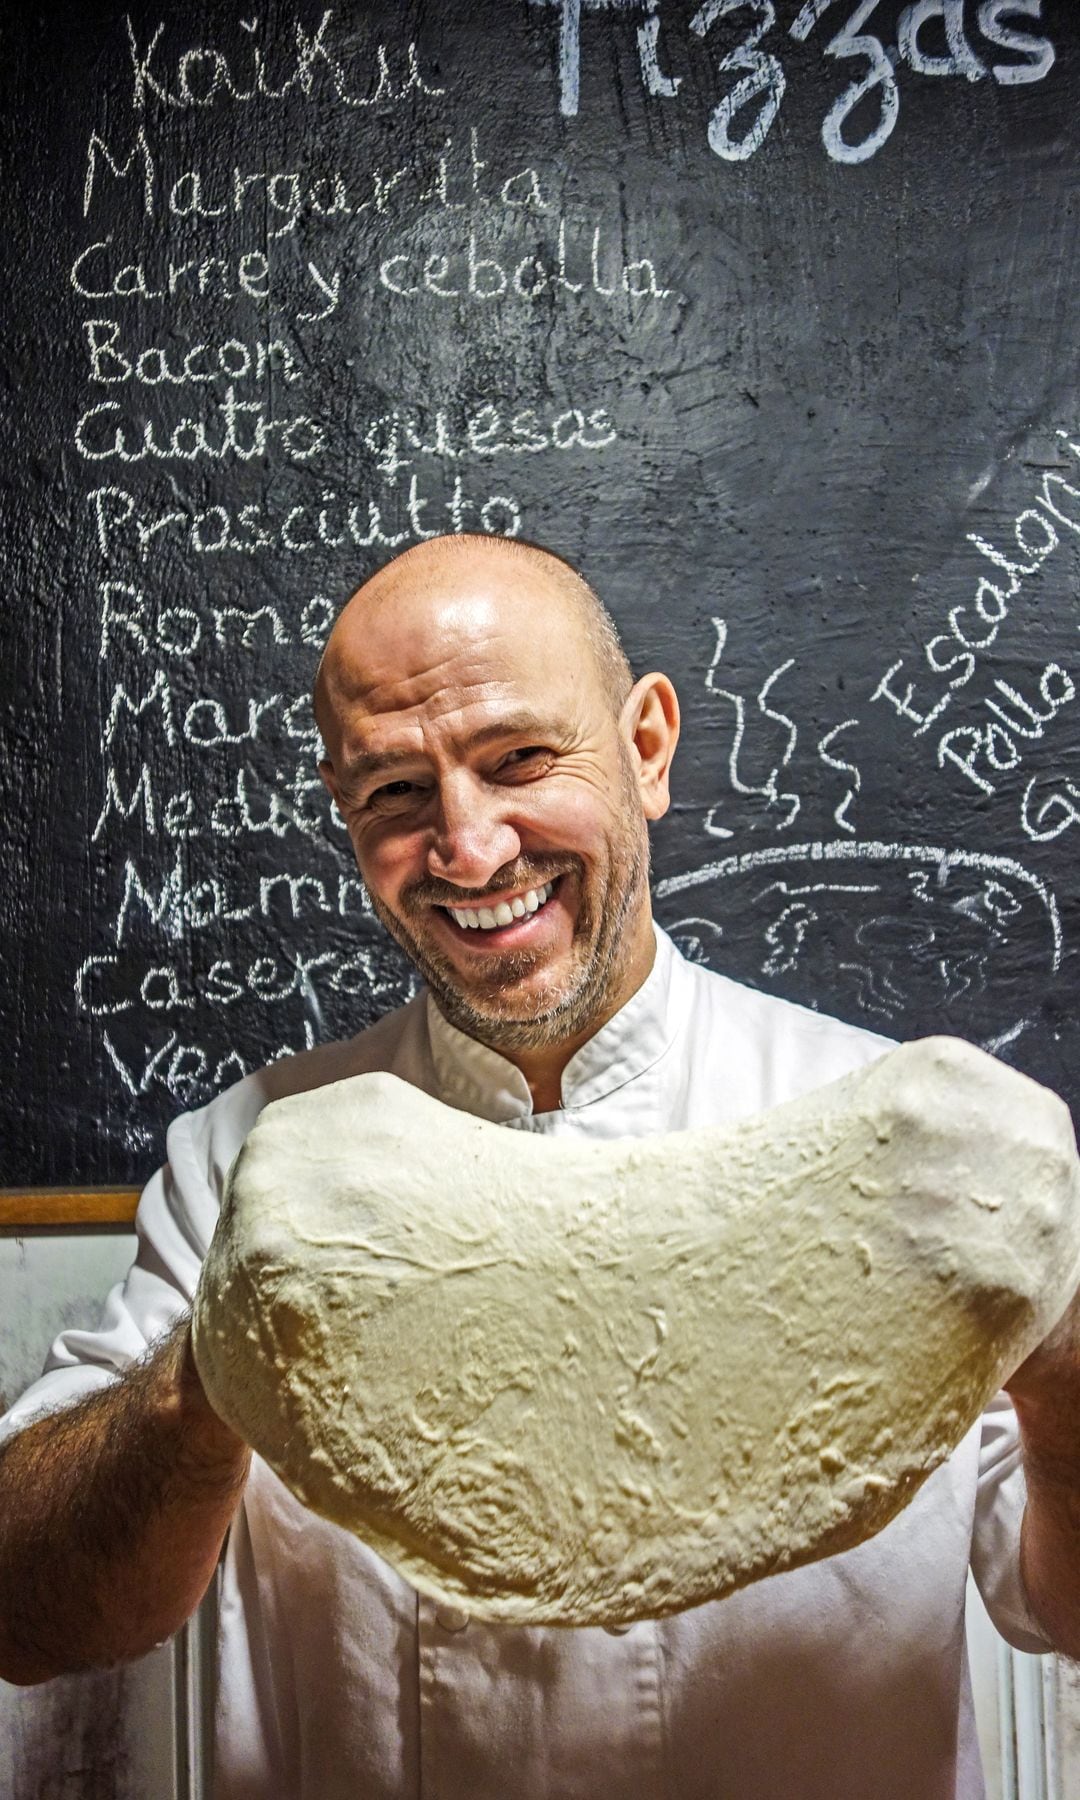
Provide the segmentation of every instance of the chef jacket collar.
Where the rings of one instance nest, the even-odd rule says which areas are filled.
[[[677,1026],[668,1003],[677,953],[670,939],[654,922],[656,950],[650,974],[622,1008],[573,1055],[563,1073],[561,1086],[563,1111],[577,1110],[602,1099],[654,1065],[668,1048]],[[511,1123],[533,1115],[532,1097],[523,1073],[503,1055],[465,1034],[446,1020],[430,992],[427,997],[427,1017],[430,1045],[440,1096],[446,1103],[495,1123]]]

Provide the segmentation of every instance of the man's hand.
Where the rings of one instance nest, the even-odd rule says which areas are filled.
[[[210,1409],[191,1356],[189,1322],[186,1318],[110,1387],[29,1424],[0,1450],[0,1678],[23,1685],[139,1656],[170,1636],[194,1610],[210,1581],[226,1530],[241,1495],[250,1459],[248,1447]]]

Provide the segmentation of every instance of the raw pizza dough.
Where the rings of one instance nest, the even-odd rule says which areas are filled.
[[[610,1143],[535,1139],[452,1110],[389,1075],[362,1075],[266,1107],[237,1161],[194,1305],[195,1360],[212,1404],[309,1507],[361,1536],[419,1589],[485,1620],[572,1625],[622,1623],[715,1599],[755,1579],[850,1547],[881,1529],[965,1434],[992,1393],[1055,1322],[1080,1279],[1080,1207],[1072,1132],[1062,1103],[1035,1084],[955,1040],[933,1039],[899,1049],[867,1069],[737,1126]]]

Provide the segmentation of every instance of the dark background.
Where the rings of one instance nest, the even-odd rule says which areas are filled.
[[[392,552],[385,544],[284,548],[280,521],[377,505],[385,536],[449,527],[455,476],[466,499],[512,498],[521,531],[579,563],[613,611],[636,669],[663,666],[677,682],[686,714],[673,813],[654,833],[658,914],[688,950],[737,977],[898,1037],[945,1029],[984,1044],[1076,1100],[1080,1075],[1075,888],[1080,499],[1046,476],[1079,486],[1077,185],[1080,18],[1068,0],[1044,0],[1041,21],[1002,15],[1026,50],[988,43],[973,0],[949,12],[959,73],[922,73],[897,49],[900,8],[883,0],[868,21],[899,103],[874,153],[861,154],[881,119],[881,81],[847,114],[838,161],[821,124],[876,54],[841,54],[854,0],[836,0],[797,41],[795,4],[741,5],[720,17],[690,5],[582,7],[578,58],[559,55],[574,8],[503,0],[333,7],[316,56],[283,98],[237,99],[259,49],[270,85],[297,75],[296,25],[315,41],[323,7],[138,6],[129,31],[149,70],[141,108],[124,12],[83,3],[11,10],[3,32],[5,233],[3,640],[3,966],[7,1054],[0,1179],[11,1185],[139,1179],[162,1156],[167,1118],[274,1053],[356,1030],[410,992],[410,976],[360,903],[346,840],[311,783],[315,751],[298,708],[318,658],[318,622]],[[155,346],[178,368],[194,343],[286,346],[233,393],[274,425],[263,454],[91,460],[77,447],[79,417],[106,402],[83,444],[167,442],[184,416],[220,442],[224,385],[94,381],[85,321],[130,361]],[[71,265],[94,242],[93,271],[144,261],[151,287],[175,264],[266,254],[268,298],[224,297],[182,276],[172,300],[78,294]],[[933,671],[925,651],[983,579],[1000,583],[1008,613],[936,726],[922,733],[876,690],[885,674],[922,716],[961,670]],[[505,296],[394,294],[378,278],[385,258],[449,258],[438,284],[467,286],[469,239],[509,277]],[[109,485],[131,496],[133,517],[180,516],[141,546],[129,525],[101,545],[91,493]],[[267,543],[197,551],[190,520],[216,506],[263,523]],[[294,173],[308,198],[290,230],[257,180],[233,212],[234,171]],[[938,754],[943,730],[987,728],[974,765],[992,793]],[[574,408],[610,421],[606,448],[551,448],[552,421],[572,432]],[[218,217],[170,212],[169,187],[195,170]],[[1040,80],[969,79],[965,71],[1034,69],[1039,39],[1054,45],[1054,63]],[[318,453],[291,455],[279,425],[297,413],[317,422]],[[251,703],[274,696],[251,739],[204,746],[215,720],[239,737]],[[340,170],[352,211],[321,218],[309,202]],[[639,35],[652,19],[664,93],[646,91]],[[622,270],[647,255],[663,298],[625,291]],[[733,110],[725,145],[715,110],[761,72],[765,94]],[[511,271],[535,256],[549,278],[533,298],[513,294]],[[339,303],[322,321],[298,317],[327,303],[308,272],[337,270]],[[944,19],[927,18],[916,39],[923,59],[947,57]],[[783,79],[784,93],[758,148],[736,152]],[[560,221],[579,294],[554,282]],[[181,104],[180,59],[195,47],[219,53],[187,64],[197,104]],[[134,622],[102,632],[103,583]],[[397,413],[403,467],[390,470],[384,419]],[[98,160],[84,211],[92,133],[127,175]],[[1031,571],[1013,580],[968,534]],[[485,167],[472,187],[470,130]],[[425,86],[408,84],[408,43]],[[408,511],[412,476],[428,510]],[[1048,492],[1076,525],[1046,513]]]

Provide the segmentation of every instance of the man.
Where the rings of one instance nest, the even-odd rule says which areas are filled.
[[[982,1793],[964,1654],[963,1597],[969,1555],[995,1622],[1019,1647],[1079,1649],[1077,1470],[1070,1417],[1080,1383],[1069,1321],[1017,1377],[1030,1484],[1021,1581],[1020,1532],[1025,1492],[1014,1412],[1002,1398],[896,1520],[867,1545],[686,1613],[619,1632],[488,1627],[422,1599],[362,1544],[305,1510],[209,1409],[191,1359],[184,1316],[212,1230],[226,1169],[267,1100],[367,1070],[390,1070],[451,1104],[520,1131],[612,1137],[724,1122],[778,1103],[881,1054],[884,1041],[688,965],[650,921],[647,824],[665,813],[679,708],[663,674],[633,679],[597,599],[569,567],[531,546],[463,537],[415,546],[366,584],[338,617],[320,668],[315,705],[327,755],[321,771],[345,819],[375,911],[423,972],[428,991],[356,1038],[271,1066],[169,1129],[169,1163],[143,1194],[140,1257],[96,1334],[66,1333],[53,1349],[52,1369],[8,1416],[0,1476],[0,1675],[26,1682],[140,1653],[178,1627],[205,1590],[230,1523],[222,1602],[218,1793],[233,1797],[609,1800],[778,1800],[936,1800]]]

